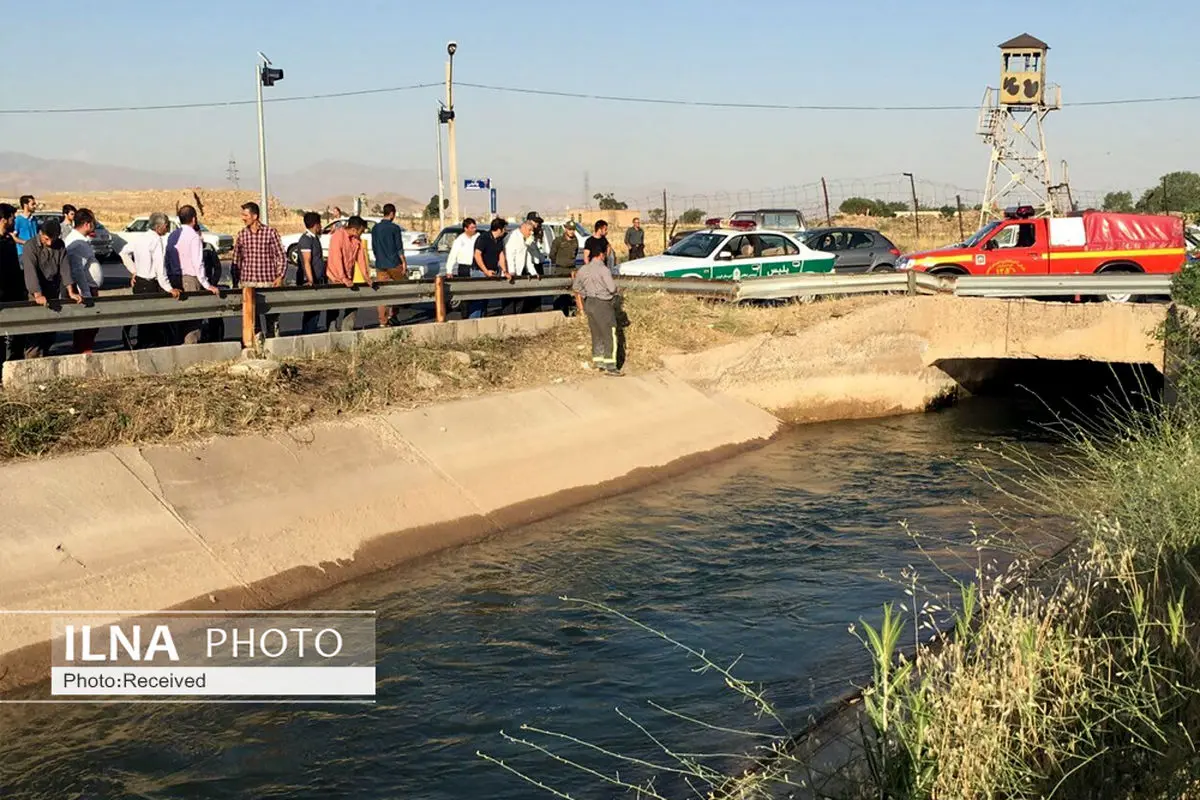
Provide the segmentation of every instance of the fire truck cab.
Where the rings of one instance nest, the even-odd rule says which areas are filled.
[[[897,261],[897,269],[911,269],[946,275],[1074,274],[1113,272],[1172,273],[1181,269],[1186,257],[1186,244],[1182,219],[1168,216],[1084,211],[1065,217],[1035,218],[1033,206],[1006,209],[1005,218],[990,222],[964,242],[944,248],[907,255]]]

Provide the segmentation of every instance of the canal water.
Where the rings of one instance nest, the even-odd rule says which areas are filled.
[[[140,705],[0,707],[0,796],[7,798],[312,798],[519,798],[550,796],[476,754],[479,750],[578,798],[619,796],[618,789],[501,736],[501,730],[628,779],[646,779],[647,769],[608,762],[578,745],[520,730],[523,724],[553,730],[629,755],[668,762],[646,732],[680,752],[741,754],[756,741],[714,727],[777,731],[713,674],[665,641],[610,614],[572,606],[562,596],[598,601],[727,664],[741,656],[734,673],[761,686],[792,728],[801,728],[811,714],[864,679],[869,668],[864,649],[846,628],[861,617],[875,621],[882,603],[906,599],[894,579],[910,564],[932,579],[934,571],[902,524],[928,537],[966,543],[972,522],[990,523],[971,501],[994,501],[961,464],[980,455],[976,444],[1019,441],[1042,455],[1056,451],[1052,435],[1028,422],[1029,405],[980,399],[937,414],[797,428],[764,449],[515,531],[419,561],[313,598],[305,607],[375,609],[378,613],[378,704],[371,706]],[[684,796],[679,781],[666,774],[657,785],[671,796]],[[944,556],[942,565],[966,574],[963,564]]]

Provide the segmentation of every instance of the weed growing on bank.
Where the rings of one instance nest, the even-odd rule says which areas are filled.
[[[83,380],[65,379],[0,392],[0,460],[49,455],[119,445],[187,441],[212,436],[279,430],[347,415],[410,408],[486,394],[585,379],[592,375],[580,367],[591,360],[587,326],[578,318],[567,325],[534,337],[515,339],[481,339],[458,347],[418,344],[406,340],[403,327],[389,340],[370,343],[352,352],[337,352],[286,362],[280,373],[268,378],[232,375],[225,364],[199,367],[171,374]],[[792,333],[880,298],[859,298],[808,305],[737,306],[660,293],[632,292],[626,305],[634,325],[629,331],[629,372],[657,370],[664,354],[696,351],[760,333]]]
[[[896,798],[1157,796],[1161,783],[1195,761],[1200,713],[1200,636],[1195,625],[1200,601],[1200,411],[1190,395],[1175,407],[1126,412],[1119,423],[1074,426],[1067,461],[1050,467],[1014,458],[1022,470],[992,484],[1023,505],[1073,520],[1078,543],[1048,573],[1034,574],[1023,564],[997,580],[984,573],[961,587],[958,608],[950,613],[951,628],[903,655],[896,648],[898,628],[909,625],[945,628],[930,615],[886,609],[877,627],[865,626],[864,640],[875,664],[875,679],[864,695],[866,765],[859,773],[855,795]]]

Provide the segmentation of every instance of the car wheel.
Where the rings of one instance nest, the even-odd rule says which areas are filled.
[[[1118,293],[1116,294],[1108,294],[1095,297],[1091,299],[1096,302],[1125,303],[1138,303],[1142,298],[1138,296],[1127,293]],[[1131,267],[1116,267],[1102,270],[1099,274],[1116,275],[1124,275],[1139,274],[1138,270]]]
[[[876,273],[880,273],[895,272],[895,266],[891,264],[878,264],[870,269],[869,272]]]
[[[288,263],[294,266],[299,266],[298,245],[291,245],[286,252],[286,256]]]

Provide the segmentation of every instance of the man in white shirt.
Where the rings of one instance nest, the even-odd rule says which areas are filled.
[[[541,259],[540,252],[533,240],[534,222],[526,219],[517,230],[511,233],[505,245],[505,257],[510,284],[518,277],[532,277],[540,280],[541,276],[538,269]],[[540,307],[540,298],[536,297],[507,300],[503,305],[502,313],[528,312]]]
[[[100,266],[91,243],[91,237],[95,230],[95,218],[92,212],[85,208],[76,210],[71,206],[74,227],[63,238],[64,247],[70,266],[73,279],[81,296],[85,298],[98,297],[103,278]],[[75,353],[92,353],[98,329],[75,330],[73,336]]]
[[[181,291],[172,286],[167,275],[165,260],[165,236],[169,229],[169,222],[165,213],[155,212],[148,218],[151,232],[127,244],[120,253],[121,260],[132,275],[131,285],[134,294],[159,295],[166,293],[177,299],[181,298]],[[166,328],[161,324],[139,325],[138,348],[162,346],[170,343]],[[124,336],[128,340],[128,328]]]
[[[446,276],[459,278],[482,277],[483,273],[474,268],[474,255],[475,245],[478,237],[477,222],[472,218],[465,218],[463,225],[463,231],[452,243],[446,262]]]

